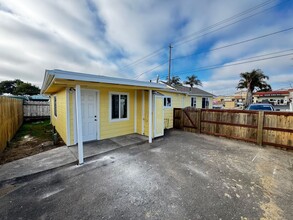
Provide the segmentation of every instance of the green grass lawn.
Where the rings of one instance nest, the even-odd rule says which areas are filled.
[[[45,141],[49,141],[52,140],[52,124],[51,126],[50,121],[48,118],[48,120],[33,122],[25,122],[20,128],[13,139],[12,142],[22,140],[24,136],[29,135],[34,138],[37,138]]]
[[[17,132],[13,139],[11,140],[9,144],[0,155],[0,164],[2,164],[23,158],[29,156],[36,154],[64,145],[64,142],[59,137],[58,143],[54,146],[53,139],[53,127],[50,123],[50,120],[42,120],[44,121],[29,122],[25,122],[20,128]]]

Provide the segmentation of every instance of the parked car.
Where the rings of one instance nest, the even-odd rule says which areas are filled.
[[[273,106],[273,105],[265,103],[260,103],[256,104],[250,104],[247,109],[248,110],[263,111],[275,111],[274,107]]]

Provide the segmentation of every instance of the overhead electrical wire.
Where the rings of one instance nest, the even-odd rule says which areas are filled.
[[[217,64],[210,66],[206,66],[202,67],[192,70],[184,72],[178,73],[175,75],[180,75],[185,74],[192,73],[200,71],[204,71],[219,68],[223,68],[231,66],[239,65],[249,63],[262,61],[277,58],[293,55],[293,53],[287,53],[289,54],[285,54],[274,56],[258,59],[253,60],[249,60],[247,59],[250,59],[255,58],[255,57],[247,58],[246,59],[238,60],[237,62],[233,62],[226,65],[224,64]],[[268,54],[264,55],[260,55],[263,56],[268,56]],[[242,62],[243,60],[247,60],[249,61],[246,61]],[[261,57],[259,56],[255,56],[257,57]],[[293,50],[292,48],[291,50]]]
[[[178,46],[184,44],[202,37],[214,32],[218,31],[224,28],[228,27],[232,25],[240,22],[253,16],[260,14],[269,10],[283,3],[283,2],[265,9],[261,11],[255,12],[254,14],[250,14],[250,15],[234,22],[226,25],[219,28],[206,33],[202,35],[196,37],[192,37],[192,35],[198,35],[206,31],[214,28],[224,23],[226,23],[242,16],[260,8],[263,7],[272,2],[272,0],[270,0],[255,6],[233,16],[216,23],[203,29],[202,29],[199,31],[189,35],[188,37],[183,37],[187,39],[185,40],[180,40],[176,42],[176,41],[172,43],[174,46]],[[188,39],[188,38],[192,38],[193,39]],[[286,1],[288,0],[284,0]]]
[[[175,60],[184,58],[192,56],[206,53],[222,49],[230,47],[241,44],[249,42],[263,38],[271,36],[277,34],[292,30],[293,30],[293,27],[289,27],[291,28],[288,28],[274,32],[267,34],[259,36],[252,38],[237,42],[230,44],[215,48],[205,51],[197,53],[196,53],[189,55],[178,57],[176,57],[171,60]],[[141,73],[137,75],[137,79],[142,76],[142,75],[152,71],[152,70],[156,69],[161,66],[169,62],[167,61],[159,65]]]
[[[199,34],[207,30],[218,26],[222,24],[223,23],[229,22],[229,21],[234,19],[235,17],[245,15],[243,14],[249,13],[254,10],[258,9],[267,5],[274,1],[275,0],[269,0],[246,10],[221,21],[216,23],[197,32],[195,33],[198,34]],[[122,69],[124,69],[128,67],[142,63],[144,60],[152,57],[163,51],[166,48],[164,47],[161,48],[151,53],[121,68]],[[254,15],[251,15],[231,24],[221,27],[221,29],[239,22],[246,19],[251,17],[252,16],[256,15],[257,14],[252,14]],[[201,36],[204,36],[210,33],[216,32],[216,31],[220,30],[220,29],[216,29]],[[266,11],[272,8],[278,6],[276,5],[266,9],[264,10]],[[194,34],[192,34],[187,37],[182,37],[184,38],[182,39],[191,37]],[[264,12],[264,11],[260,11],[262,12],[257,12],[259,13]],[[182,41],[183,40],[177,42],[177,43]],[[286,1],[288,0],[284,0]]]
[[[191,55],[182,56],[174,58],[171,60],[175,60],[184,58],[196,55],[203,54],[209,52],[226,48],[241,44],[256,40],[267,37],[284,32],[288,31],[293,30],[293,27],[291,27],[286,29],[285,29],[274,32],[267,34],[252,38],[237,42],[230,44],[215,48],[202,52],[190,54]]]
[[[166,64],[170,61],[168,59],[167,61],[160,64],[154,67],[153,68],[143,72],[137,75],[135,79],[141,78],[140,77],[144,74],[150,72],[155,69],[157,69],[157,68]]]

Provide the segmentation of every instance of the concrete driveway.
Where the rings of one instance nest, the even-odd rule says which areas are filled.
[[[32,179],[24,179],[1,186],[0,193],[0,213],[1,219],[260,219],[292,219],[293,213],[292,207],[293,201],[293,152],[284,151],[272,148],[262,148],[255,145],[209,136],[194,134],[175,130],[170,132],[163,138],[155,140],[153,144],[146,144],[121,148],[88,161],[85,165],[68,167],[48,173],[42,174]]]

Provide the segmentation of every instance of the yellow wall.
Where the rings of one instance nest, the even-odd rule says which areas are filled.
[[[116,88],[115,89],[113,85],[113,88],[96,88],[99,89],[100,99],[100,107],[99,105],[100,113],[100,139],[104,139],[112,137],[124,135],[134,133],[134,90],[129,90]],[[112,92],[120,92],[129,93],[129,113],[128,120],[122,121],[110,121],[110,105],[109,100],[110,102],[109,93]]]
[[[74,135],[76,131],[75,131],[76,129],[74,124],[75,110],[75,93],[71,92],[69,92],[69,110],[70,118],[69,116],[70,124],[70,145],[76,144],[74,142]]]
[[[97,84],[97,86],[93,85],[80,88],[83,89],[96,89],[99,93],[99,133],[99,139],[104,139],[123,135],[135,133],[135,118],[134,99],[136,90],[137,97],[136,104],[137,104],[136,113],[136,133],[148,136],[149,132],[149,107],[148,102],[149,98],[149,94],[148,90],[130,89],[125,88],[121,89],[118,84],[111,87],[107,86],[103,86],[103,84]],[[125,93],[129,93],[129,111],[128,120],[120,121],[110,121],[110,92]],[[53,95],[51,102],[52,123],[55,127],[62,138],[66,143],[66,91],[65,89],[57,93],[58,123],[56,123],[56,119],[53,113]],[[191,97],[184,94],[178,93],[165,92],[159,91],[166,96],[172,97],[172,108],[164,108],[164,124],[166,129],[173,128],[173,108],[182,108],[190,106]],[[74,124],[75,110],[74,101],[75,97],[75,93],[69,92],[69,110],[68,108],[70,131],[70,141],[69,145],[75,144],[74,137],[75,133],[75,122]],[[199,109],[201,106],[201,97],[197,97],[197,102]],[[210,104],[212,107],[212,99],[210,99]],[[143,98],[143,93],[144,95],[144,101]]]
[[[149,93],[148,91],[144,91],[144,135],[148,136],[149,134],[149,125],[148,127],[149,123],[149,100],[148,102],[149,98]]]
[[[67,144],[69,144],[67,142],[66,123],[66,114],[67,116],[66,109],[66,89],[64,89],[53,95],[52,94],[50,100],[51,112],[51,122],[53,126],[55,126],[56,129],[58,133],[61,137],[63,141]],[[54,98],[55,94],[57,98],[57,118],[54,114]]]
[[[184,94],[167,92],[159,92],[161,93],[168,97],[171,97],[172,101],[171,100],[172,107],[170,108],[164,108],[164,121],[165,129],[168,129],[173,128],[173,108],[183,108],[189,106],[190,106],[190,97],[189,97]],[[188,102],[188,106],[187,104]]]
[[[142,92],[141,90],[137,90],[137,121],[136,119],[137,125],[137,133],[142,134],[142,111],[143,113],[142,108]]]
[[[83,87],[80,89],[93,89],[98,90],[99,94],[99,104],[98,102],[99,110],[99,127],[100,139],[104,139],[123,135],[130,134],[134,133],[134,100],[135,90],[131,89],[120,89],[119,86],[114,86],[110,88],[109,87],[95,86],[89,87]],[[128,120],[118,121],[110,121],[110,92],[124,93],[128,93],[129,97],[129,103]],[[70,110],[70,120],[71,142],[73,145],[74,137],[73,138],[74,131],[74,124],[73,117],[74,119],[73,111]],[[138,116],[137,117],[137,132],[141,133],[141,121]],[[137,104],[137,115],[139,114],[141,115],[141,108]],[[71,109],[73,109],[73,101],[71,97],[69,104]],[[137,93],[138,98],[139,93]],[[140,128],[138,127],[140,123]]]

